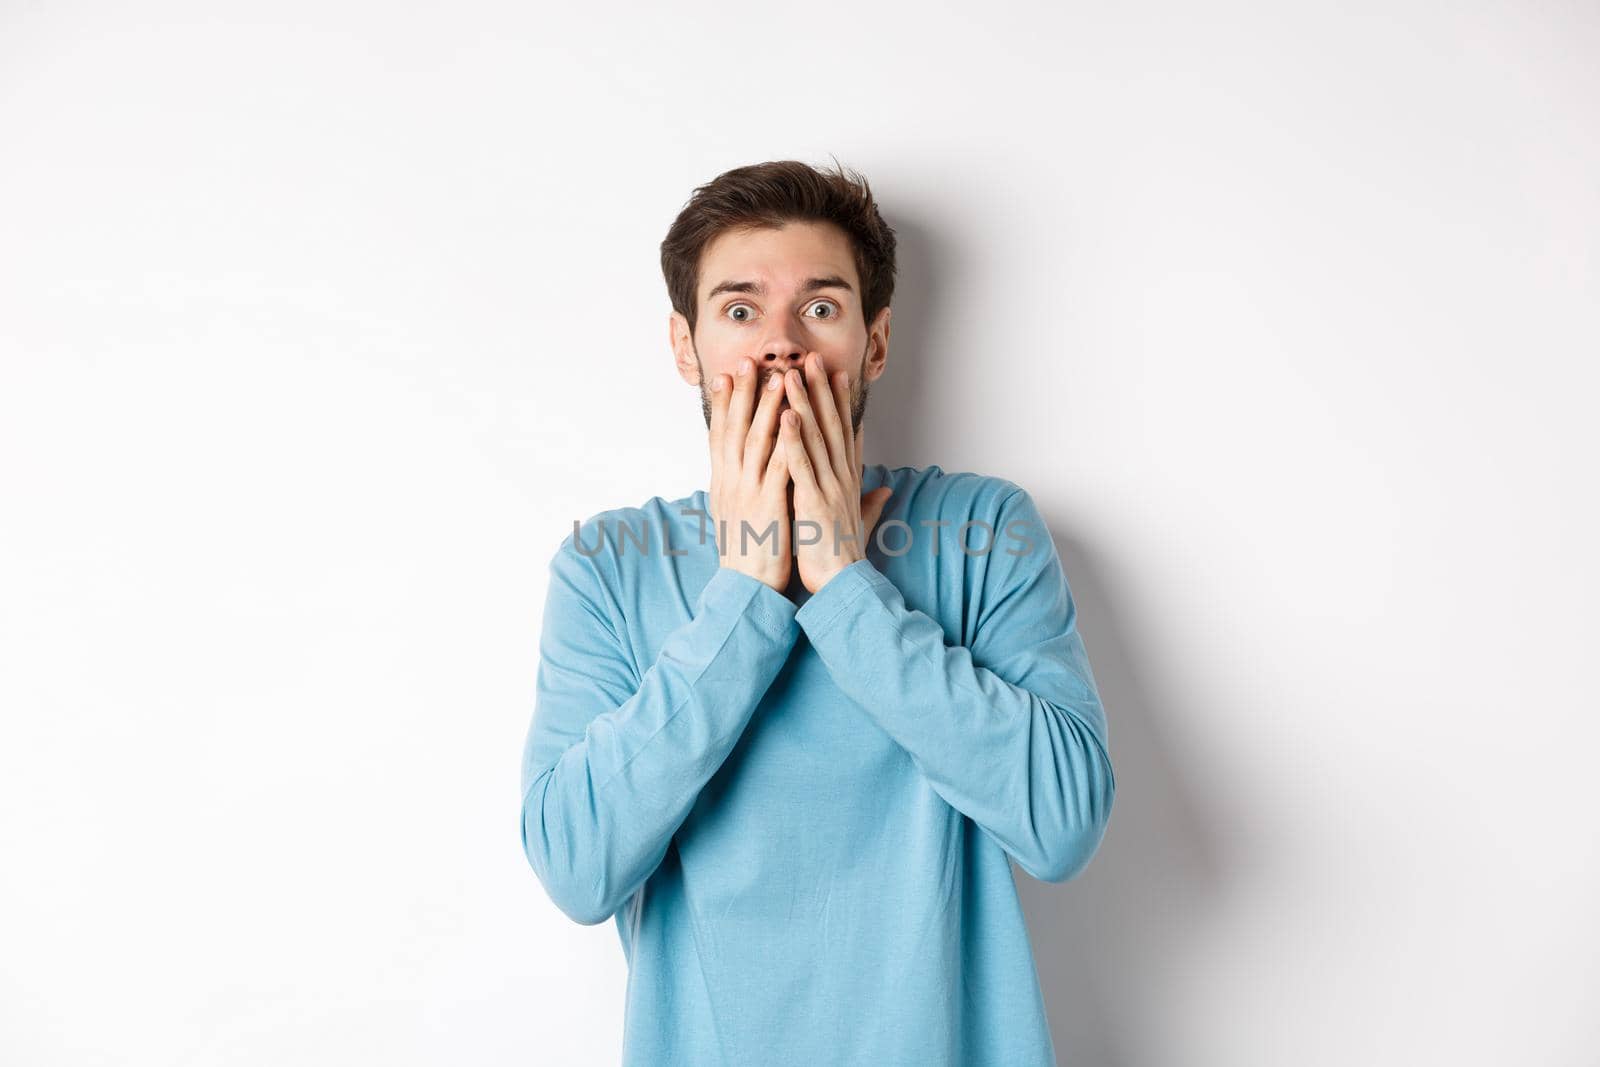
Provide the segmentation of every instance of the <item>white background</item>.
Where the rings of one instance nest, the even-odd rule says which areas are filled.
[[[1600,946],[1596,765],[1596,360],[1600,353],[1600,15],[1591,4],[683,6],[316,3],[6,4],[0,14],[0,1059],[18,1065],[605,1064],[618,1060],[625,969],[614,925],[574,925],[549,902],[519,849],[519,758],[532,707],[546,564],[574,517],[706,484],[699,396],[672,372],[657,245],[692,188],[730,167],[778,157],[865,172],[901,242],[889,371],[873,391],[868,461],[995,473],[1030,488],[1052,523],[1107,709],[1120,792],[1104,848],[1081,878],[1056,887],[1019,876],[1061,1062],[1084,1067],[1593,1064]]]

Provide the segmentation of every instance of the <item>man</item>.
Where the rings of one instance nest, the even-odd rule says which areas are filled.
[[[534,715],[521,767],[523,851],[554,903],[580,924],[615,919],[629,968],[623,1061],[626,1065],[1036,1065],[1056,1062],[1009,860],[1041,880],[1065,882],[1083,869],[1103,838],[1115,791],[1104,716],[1059,558],[1029,493],[1003,478],[861,461],[867,386],[886,369],[895,245],[864,180],[786,160],[735,169],[696,190],[661,246],[677,370],[700,391],[712,459],[709,490],[604,511],[575,526],[551,560]]]

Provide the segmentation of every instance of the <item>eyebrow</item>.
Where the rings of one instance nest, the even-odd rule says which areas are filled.
[[[767,291],[763,285],[749,281],[723,281],[714,286],[706,296],[708,302],[720,294],[725,292],[748,293],[763,297]],[[807,293],[826,288],[838,288],[850,293],[854,290],[842,277],[834,275],[810,278],[800,286],[800,293]]]

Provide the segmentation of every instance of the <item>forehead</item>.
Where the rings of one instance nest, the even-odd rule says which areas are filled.
[[[791,222],[779,229],[728,230],[720,234],[707,245],[702,254],[697,285],[697,298],[703,300],[710,289],[724,281],[747,281],[761,283],[778,291],[793,290],[810,277],[835,275],[844,278],[859,292],[859,282],[848,237],[843,229],[830,223]]]

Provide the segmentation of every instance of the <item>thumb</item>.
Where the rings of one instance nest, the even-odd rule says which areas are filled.
[[[893,493],[893,489],[888,487],[879,487],[862,496],[861,503],[861,509],[864,535],[870,535],[873,531],[889,498]]]

